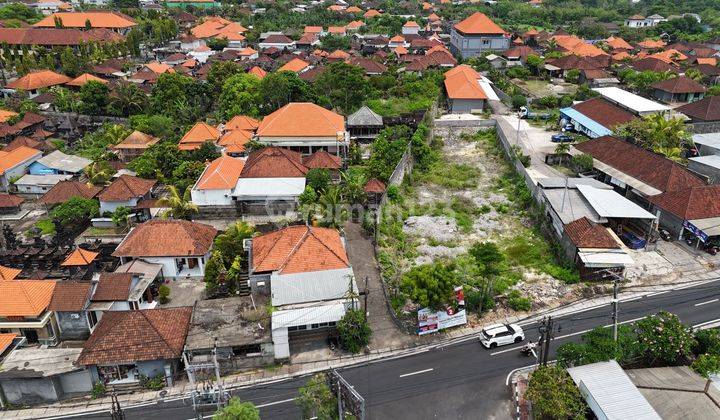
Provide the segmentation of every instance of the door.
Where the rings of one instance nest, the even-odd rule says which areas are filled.
[[[508,331],[503,331],[505,332],[500,332],[495,336],[497,341],[498,345],[502,345],[511,343],[513,342],[512,337],[512,333]]]
[[[33,344],[38,343],[38,335],[36,330],[32,329],[21,329],[22,333],[25,337],[26,338],[28,343]]]

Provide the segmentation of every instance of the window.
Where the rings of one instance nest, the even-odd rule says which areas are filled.
[[[97,315],[95,311],[89,311],[88,314],[88,318],[90,326],[90,328],[94,328],[94,327],[98,322],[98,320]]]
[[[482,42],[483,45],[489,45],[490,43],[490,41],[486,39],[483,39]]]

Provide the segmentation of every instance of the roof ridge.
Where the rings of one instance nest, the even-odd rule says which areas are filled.
[[[305,227],[306,229],[302,236],[288,254],[280,266],[277,271],[282,271],[286,266],[291,258],[305,241],[310,234],[310,227],[306,225]]]
[[[314,233],[314,231],[310,231],[310,234],[314,237],[326,248],[332,253],[339,259],[349,265],[349,259],[345,258],[343,258],[339,255],[331,248],[326,244],[324,240],[323,240]],[[339,237],[339,233],[338,231],[338,235]]]
[[[165,338],[160,332],[152,321],[147,316],[147,310],[145,311],[135,311],[141,313],[148,323],[157,334],[160,338],[161,341],[166,345],[167,349],[171,350],[172,352],[172,347]]]

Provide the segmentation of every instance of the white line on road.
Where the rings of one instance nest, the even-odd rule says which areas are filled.
[[[282,400],[264,404],[260,405],[256,405],[256,408],[260,408],[272,406],[282,404],[289,402],[291,402],[295,400],[295,398],[289,398],[291,399]]]
[[[709,301],[698,303],[694,305],[695,307],[704,305],[716,302],[720,300],[720,299],[716,298]]]
[[[672,291],[673,290],[667,290],[663,291],[649,294],[647,296],[649,297],[656,296],[668,293]]]
[[[414,375],[425,373],[435,370],[433,368],[429,368],[429,369],[422,370],[414,372],[403,374],[398,376],[401,378]]]
[[[520,349],[521,348],[525,346],[523,345],[521,346],[514,347],[499,351],[491,353],[490,355],[493,356],[495,355],[504,353]]]

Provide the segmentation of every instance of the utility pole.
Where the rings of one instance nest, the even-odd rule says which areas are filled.
[[[202,356],[205,361],[192,363],[186,352],[183,352],[183,358],[188,379],[192,388],[192,397],[193,409],[197,419],[204,419],[204,413],[216,411],[224,406],[226,402],[225,394],[220,379],[220,373],[219,364],[217,358],[217,346],[216,339],[211,355],[211,361],[209,356]],[[202,384],[202,389],[198,389],[198,383]]]
[[[112,404],[111,409],[111,420],[124,420],[125,418],[123,411],[121,407],[116,393],[113,388],[111,395],[111,400]]]
[[[368,285],[369,281],[367,274],[365,278],[364,299],[364,308],[365,320],[367,323],[369,313],[368,310],[367,304],[368,300],[369,289]]]
[[[554,321],[551,316],[543,319],[538,329],[541,335],[540,340],[538,344],[539,355],[538,356],[538,363],[546,367],[549,356],[550,342],[554,337]]]
[[[614,273],[613,280],[613,297],[612,301],[613,311],[612,317],[613,321],[613,338],[614,342],[617,342],[618,336],[618,320],[619,304],[618,295],[620,276],[616,273]]]

